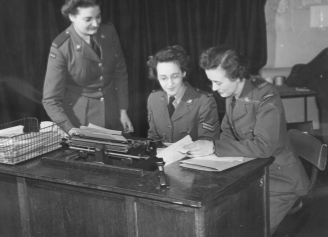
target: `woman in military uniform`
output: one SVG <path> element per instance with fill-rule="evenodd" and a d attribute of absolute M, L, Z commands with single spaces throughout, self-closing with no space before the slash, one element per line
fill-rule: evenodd
<path fill-rule="evenodd" d="M 212 95 L 193 88 L 188 82 L 183 82 L 189 70 L 189 57 L 181 46 L 167 47 L 157 52 L 155 56 L 151 57 L 148 62 L 149 72 L 150 79 L 158 80 L 162 88 L 162 90 L 151 93 L 148 99 L 148 107 L 149 125 L 148 138 L 155 140 L 160 140 L 166 142 L 175 142 L 188 135 L 194 140 L 200 139 L 213 140 L 219 136 L 220 127 L 217 106 L 216 102 Z"/>
<path fill-rule="evenodd" d="M 62 9 L 62 14 L 73 23 L 53 41 L 50 51 L 46 76 L 44 85 L 43 104 L 50 118 L 56 123 L 63 122 L 63 129 L 70 134 L 74 133 L 81 125 L 87 125 L 90 123 L 103 127 L 116 130 L 122 130 L 126 132 L 133 132 L 133 127 L 127 114 L 128 104 L 128 78 L 126 66 L 120 44 L 119 39 L 114 27 L 111 23 L 105 24 L 101 24 L 101 12 L 98 0 L 67 0 Z"/>
<path fill-rule="evenodd" d="M 281 99 L 275 87 L 261 78 L 250 76 L 247 62 L 245 58 L 232 49 L 228 48 L 213 47 L 203 52 L 200 58 L 200 65 L 205 71 L 208 78 L 212 83 L 213 91 L 217 91 L 221 96 L 226 98 L 226 113 L 222 123 L 222 131 L 220 140 L 217 138 L 214 142 L 204 141 L 198 141 L 185 147 L 189 149 L 189 157 L 209 155 L 214 153 L 220 157 L 227 157 L 236 156 L 262 158 L 275 157 L 275 161 L 269 168 L 270 214 L 270 223 L 271 233 L 272 235 L 286 214 L 296 201 L 298 197 L 307 194 L 309 185 L 309 181 L 304 169 L 298 157 L 293 152 L 292 146 L 287 134 L 286 121 L 284 110 Z"/>

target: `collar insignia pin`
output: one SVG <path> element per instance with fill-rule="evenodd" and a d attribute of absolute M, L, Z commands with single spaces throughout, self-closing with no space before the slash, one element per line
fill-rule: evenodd
<path fill-rule="evenodd" d="M 79 49 L 81 48 L 81 45 L 77 45 L 76 48 Z"/>
<path fill-rule="evenodd" d="M 105 35 L 101 34 L 101 38 L 105 38 Z"/>
<path fill-rule="evenodd" d="M 250 101 L 248 97 L 245 97 L 245 101 L 248 102 Z"/>
<path fill-rule="evenodd" d="M 190 104 L 191 102 L 192 104 L 192 100 L 190 99 L 186 102 Z"/>

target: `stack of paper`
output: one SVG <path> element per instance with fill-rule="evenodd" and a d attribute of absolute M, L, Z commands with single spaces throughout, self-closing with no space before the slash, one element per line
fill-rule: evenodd
<path fill-rule="evenodd" d="M 27 134 L 29 135 L 19 137 L 14 139 L 0 139 L 0 158 L 6 159 L 13 158 L 24 155 L 31 152 L 38 151 L 41 153 L 50 152 L 49 147 L 55 144 L 58 144 L 57 148 L 60 146 L 61 134 L 54 132 L 49 132 L 41 134 L 37 132 L 32 133 Z"/>
<path fill-rule="evenodd" d="M 80 126 L 78 133 L 79 134 L 91 137 L 114 140 L 121 141 L 126 141 L 127 139 L 123 136 L 121 131 L 113 130 L 108 129 L 94 125 L 90 123 L 87 127 L 85 126 Z"/>
<path fill-rule="evenodd" d="M 15 136 L 24 134 L 23 130 L 24 128 L 24 126 L 22 125 L 17 125 L 19 126 L 9 127 L 11 128 L 1 129 L 0 132 L 0 137 L 13 137 Z"/>
<path fill-rule="evenodd" d="M 255 158 L 237 157 L 218 157 L 214 154 L 209 156 L 199 157 L 181 161 L 180 166 L 187 168 L 188 168 L 207 171 L 222 171 L 233 167 L 249 161 L 254 159 Z"/>

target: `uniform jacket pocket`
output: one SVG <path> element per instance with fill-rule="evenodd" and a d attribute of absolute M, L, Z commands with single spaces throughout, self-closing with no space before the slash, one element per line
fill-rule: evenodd
<path fill-rule="evenodd" d="M 246 139 L 253 139 L 254 135 L 254 128 L 256 121 L 253 121 L 247 124 L 248 125 L 244 125 L 240 128 L 241 134 L 242 132 L 242 137 L 244 137 Z"/>
<path fill-rule="evenodd" d="M 75 128 L 76 127 L 80 127 L 81 125 L 85 125 L 87 112 L 88 102 L 88 98 L 78 94 L 73 93 L 66 91 L 63 102 L 63 107 L 66 114 L 69 119 Z"/>

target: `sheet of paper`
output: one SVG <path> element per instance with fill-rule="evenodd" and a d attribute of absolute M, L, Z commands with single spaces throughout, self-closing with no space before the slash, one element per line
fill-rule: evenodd
<path fill-rule="evenodd" d="M 196 166 L 192 164 L 182 163 L 181 162 L 180 166 L 186 168 L 195 169 L 204 171 L 208 171 L 217 172 L 218 170 L 214 168 L 210 168 L 202 166 Z"/>
<path fill-rule="evenodd" d="M 100 130 L 107 134 L 118 135 L 122 135 L 122 131 L 108 129 L 95 125 L 91 123 L 89 123 L 87 127 L 90 128 L 94 128 L 98 130 Z M 84 127 L 85 126 L 81 126 L 80 128 Z"/>
<path fill-rule="evenodd" d="M 186 155 L 178 151 L 180 150 L 186 145 L 192 143 L 191 137 L 189 135 L 185 137 L 166 148 L 161 150 L 157 155 L 157 157 L 162 158 L 163 158 L 164 162 L 165 162 L 165 166 L 174 162 L 180 160 L 186 156 Z"/>
<path fill-rule="evenodd" d="M 201 160 L 218 161 L 230 162 L 239 161 L 244 161 L 244 158 L 246 157 L 219 157 L 214 154 L 211 155 L 199 157 L 195 157 L 191 159 L 194 160 Z"/>
<path fill-rule="evenodd" d="M 180 166 L 193 169 L 209 171 L 222 171 L 233 167 L 244 163 L 254 159 L 255 158 L 234 157 L 218 157 L 214 156 L 216 157 L 202 158 L 194 158 L 186 160 L 181 161 L 181 162 Z"/>
<path fill-rule="evenodd" d="M 55 124 L 51 121 L 42 121 L 40 124 L 40 129 L 41 129 L 52 126 Z"/>

